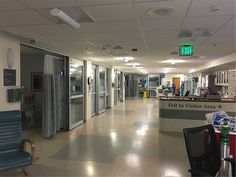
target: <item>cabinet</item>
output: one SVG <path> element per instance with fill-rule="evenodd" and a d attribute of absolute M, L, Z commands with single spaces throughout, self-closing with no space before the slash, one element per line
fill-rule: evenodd
<path fill-rule="evenodd" d="M 228 71 L 218 71 L 220 72 L 215 72 L 215 85 L 224 86 L 228 86 Z"/>

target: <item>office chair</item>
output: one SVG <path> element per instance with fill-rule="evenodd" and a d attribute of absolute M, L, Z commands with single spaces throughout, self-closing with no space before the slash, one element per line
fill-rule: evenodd
<path fill-rule="evenodd" d="M 189 171 L 192 175 L 192 177 L 215 177 L 218 172 L 221 166 L 221 160 L 220 147 L 218 143 L 217 142 L 215 133 L 214 129 L 212 125 L 206 125 L 204 126 L 192 128 L 187 128 L 183 129 L 186 147 L 189 160 L 191 169 Z M 232 166 L 232 176 L 235 177 L 235 160 L 228 158 L 224 159 L 230 162 Z"/>

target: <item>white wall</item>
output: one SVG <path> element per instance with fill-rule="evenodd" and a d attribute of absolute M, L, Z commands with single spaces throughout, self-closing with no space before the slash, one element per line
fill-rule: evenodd
<path fill-rule="evenodd" d="M 88 77 L 92 76 L 92 65 L 91 61 L 84 61 L 84 100 L 85 98 L 84 103 L 84 108 L 85 106 L 84 111 L 85 121 L 89 119 L 90 117 L 91 119 L 91 96 L 92 92 L 91 87 L 90 88 L 87 81 L 88 79 Z"/>
<path fill-rule="evenodd" d="M 109 107 L 112 108 L 114 107 L 114 87 L 112 87 L 112 83 L 113 85 L 115 81 L 115 69 L 112 67 L 113 68 L 109 69 L 109 75 L 108 73 L 109 77 L 109 82 L 111 87 L 107 88 L 110 90 L 108 90 L 110 95 L 109 102 Z"/>
<path fill-rule="evenodd" d="M 2 35 L 0 35 L 0 77 L 0 111 L 15 110 L 20 110 L 20 103 L 7 103 L 7 97 L 6 92 L 7 88 L 12 88 L 4 86 L 3 79 L 3 70 L 4 68 L 8 68 L 6 59 L 7 53 L 8 48 L 12 48 L 14 53 L 14 57 L 15 61 L 12 69 L 16 69 L 16 86 L 20 86 L 20 41 L 15 39 L 10 38 Z"/>

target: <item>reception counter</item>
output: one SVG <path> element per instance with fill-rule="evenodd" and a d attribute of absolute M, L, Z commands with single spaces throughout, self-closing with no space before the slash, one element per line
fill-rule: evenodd
<path fill-rule="evenodd" d="M 213 100 L 199 99 L 195 99 L 195 97 L 187 97 L 189 98 L 181 97 L 178 98 L 174 97 L 160 97 L 159 100 L 159 127 L 160 131 L 177 132 L 182 132 L 183 128 L 200 126 L 205 124 L 205 114 L 212 112 L 221 111 L 221 110 L 226 112 L 229 116 L 236 116 L 236 104 L 234 100 L 227 99 L 223 100 Z"/>

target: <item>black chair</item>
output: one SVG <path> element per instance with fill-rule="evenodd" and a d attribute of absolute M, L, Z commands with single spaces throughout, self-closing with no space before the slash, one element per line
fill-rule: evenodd
<path fill-rule="evenodd" d="M 22 128 L 21 121 L 22 123 L 21 112 L 19 111 L 2 111 L 4 112 L 0 112 L 0 174 L 3 172 L 20 168 L 22 169 L 25 175 L 28 175 L 27 170 L 23 167 L 25 167 L 32 164 L 32 160 L 34 159 L 35 155 L 35 147 L 32 143 L 31 141 L 22 139 Z M 31 156 L 28 152 L 24 151 L 25 146 L 26 148 L 26 143 L 29 143 L 31 146 Z"/>
<path fill-rule="evenodd" d="M 215 133 L 214 129 L 212 125 L 206 125 L 204 126 L 192 128 L 186 128 L 183 130 L 187 152 L 190 164 L 191 169 L 189 171 L 192 175 L 192 177 L 215 177 L 218 172 L 221 166 L 221 161 L 220 146 L 217 142 Z M 231 162 L 232 168 L 232 175 L 235 177 L 235 160 L 227 158 L 225 160 Z"/>
<path fill-rule="evenodd" d="M 186 91 L 185 95 L 183 96 L 185 97 L 189 96 L 190 92 L 191 91 Z"/>

